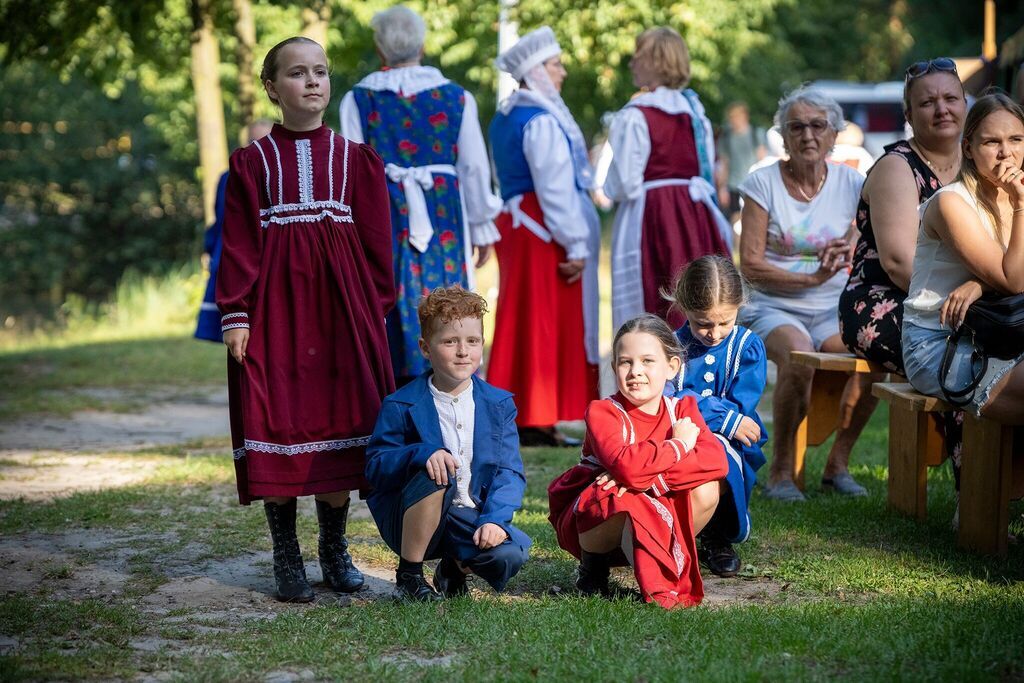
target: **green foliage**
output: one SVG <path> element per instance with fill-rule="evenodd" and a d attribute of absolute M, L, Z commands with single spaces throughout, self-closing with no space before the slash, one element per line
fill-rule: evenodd
<path fill-rule="evenodd" d="M 145 125 L 151 110 L 143 103 L 136 84 L 128 83 L 117 99 L 108 98 L 85 80 L 71 76 L 65 84 L 43 66 L 31 62 L 9 66 L 0 77 L 0 159 L 0 320 L 34 311 L 41 300 L 57 308 L 73 294 L 93 301 L 105 299 L 127 267 L 146 273 L 162 271 L 170 264 L 183 261 L 198 252 L 201 209 L 190 165 L 173 160 L 160 136 Z"/>
<path fill-rule="evenodd" d="M 4 64 L 0 87 L 0 319 L 39 312 L 52 316 L 73 294 L 91 302 L 104 300 L 128 266 L 153 274 L 196 255 L 202 202 L 195 174 L 199 156 L 190 70 L 191 0 L 0 0 L 0 55 Z M 870 0 L 842 3 L 829 0 L 647 0 L 518 0 L 509 13 L 522 32 L 550 23 L 560 38 L 570 73 L 563 96 L 589 137 L 600 133 L 602 116 L 621 107 L 634 91 L 627 65 L 638 33 L 658 23 L 677 27 L 687 40 L 692 58 L 692 86 L 701 96 L 713 121 L 719 121 L 728 101 L 745 99 L 758 123 L 768 123 L 782 91 L 811 79 L 879 80 L 899 77 L 907 61 L 931 56 L 977 54 L 981 46 L 981 4 L 926 0 Z M 425 59 L 476 94 L 485 126 L 495 108 L 498 0 L 415 0 L 407 4 L 424 15 L 428 29 Z M 234 10 L 230 0 L 211 0 L 222 61 L 220 72 L 229 141 L 239 140 L 238 83 L 256 78 L 263 57 L 273 44 L 302 30 L 301 9 L 309 3 L 292 0 L 252 0 L 257 33 L 253 73 L 240 74 L 235 61 Z M 326 48 L 333 67 L 333 101 L 327 112 L 328 125 L 338 126 L 337 102 L 360 78 L 380 67 L 369 24 L 374 13 L 393 4 L 392 0 L 327 0 L 332 15 Z M 1003 39 L 1024 22 L 1024 2 L 999 0 L 998 34 Z M 277 112 L 257 86 L 256 115 L 274 118 Z M 129 150 L 119 148 L 127 135 Z"/>

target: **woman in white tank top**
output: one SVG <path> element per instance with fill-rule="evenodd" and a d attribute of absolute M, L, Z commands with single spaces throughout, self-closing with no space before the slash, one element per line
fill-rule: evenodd
<path fill-rule="evenodd" d="M 921 207 L 922 220 L 917 243 L 909 295 L 904 304 L 903 351 L 907 375 L 914 387 L 924 393 L 940 396 L 939 369 L 949 333 L 962 322 L 969 306 L 986 291 L 1007 295 L 1024 292 L 1024 172 L 1021 168 L 1024 157 L 1024 110 L 1003 93 L 982 96 L 968 114 L 965 122 L 961 171 L 957 181 L 941 189 Z M 1024 424 L 1024 354 L 1011 362 L 992 359 L 968 409 L 1007 424 Z M 965 343 L 957 350 L 952 369 L 951 387 L 965 385 L 970 373 L 970 347 Z"/>

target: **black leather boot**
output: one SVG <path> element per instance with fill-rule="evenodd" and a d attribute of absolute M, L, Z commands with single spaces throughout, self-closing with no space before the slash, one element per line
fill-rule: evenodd
<path fill-rule="evenodd" d="M 319 555 L 324 581 L 334 591 L 348 593 L 358 591 L 365 583 L 364 575 L 355 567 L 348 551 L 348 544 L 346 536 L 347 519 L 350 501 L 339 507 L 332 507 L 326 501 L 316 500 L 316 507 L 320 527 L 319 540 Z"/>
<path fill-rule="evenodd" d="M 609 587 L 610 561 L 608 554 L 598 554 L 581 551 L 581 559 L 578 570 L 578 576 L 575 583 L 576 587 L 581 594 L 588 596 L 593 595 L 610 596 L 611 592 Z"/>
<path fill-rule="evenodd" d="M 266 502 L 264 507 L 273 542 L 274 573 L 277 586 L 277 599 L 286 602 L 311 602 L 314 598 L 314 594 L 305 574 L 304 566 L 296 534 L 296 500 L 292 499 L 283 505 Z"/>

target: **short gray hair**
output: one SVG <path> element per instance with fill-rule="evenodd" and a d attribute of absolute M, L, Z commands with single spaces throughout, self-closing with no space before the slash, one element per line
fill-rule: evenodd
<path fill-rule="evenodd" d="M 829 125 L 837 132 L 846 129 L 846 123 L 841 107 L 834 99 L 823 92 L 805 84 L 783 96 L 778 103 L 778 108 L 774 118 L 774 124 L 782 132 L 785 128 L 785 124 L 788 119 L 790 109 L 798 102 L 825 112 Z"/>
<path fill-rule="evenodd" d="M 418 59 L 423 48 L 426 30 L 425 21 L 416 13 L 403 5 L 397 5 L 374 15 L 371 21 L 371 25 L 374 31 L 374 41 L 386 64 L 391 65 Z"/>

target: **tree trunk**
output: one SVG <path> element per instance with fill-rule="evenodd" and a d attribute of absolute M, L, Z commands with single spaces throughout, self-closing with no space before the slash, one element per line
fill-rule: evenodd
<path fill-rule="evenodd" d="M 240 141 L 244 144 L 246 135 L 245 128 L 255 119 L 255 76 L 253 72 L 253 56 L 256 40 L 256 32 L 250 0 L 232 0 L 235 14 L 235 34 L 237 41 L 235 55 L 238 71 L 238 122 L 240 126 Z"/>
<path fill-rule="evenodd" d="M 228 157 L 223 104 L 219 74 L 220 57 L 210 9 L 211 0 L 192 0 L 191 7 L 193 30 L 191 37 L 191 72 L 195 101 L 198 140 L 200 156 L 200 173 L 203 190 L 205 220 L 208 225 L 215 220 L 214 207 L 219 176 L 227 169 Z"/>
<path fill-rule="evenodd" d="M 318 42 L 327 51 L 327 35 L 328 25 L 331 18 L 331 10 L 328 0 L 306 0 L 301 11 L 303 26 L 301 34 Z"/>

